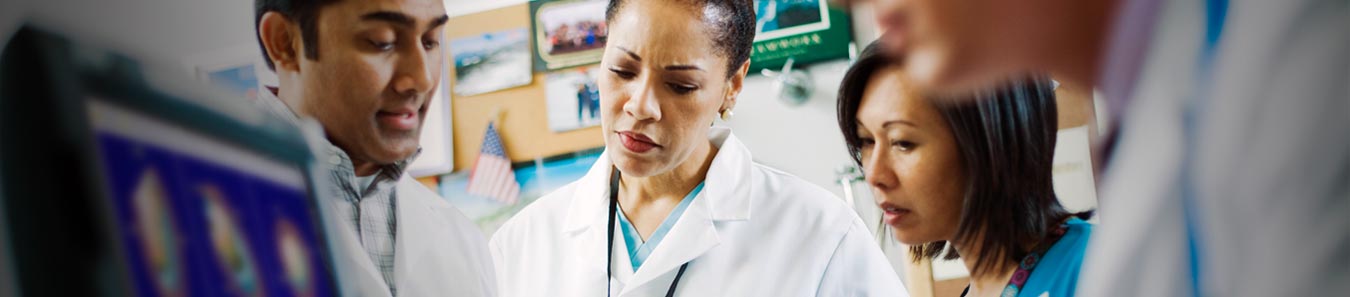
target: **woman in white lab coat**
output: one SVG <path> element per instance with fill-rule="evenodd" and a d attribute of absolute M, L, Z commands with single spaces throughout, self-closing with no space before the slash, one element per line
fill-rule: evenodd
<path fill-rule="evenodd" d="M 606 151 L 583 178 L 537 200 L 499 228 L 490 243 L 502 296 L 905 296 L 904 288 L 860 219 L 840 198 L 797 177 L 754 163 L 751 154 L 728 129 L 709 127 L 717 117 L 729 118 L 748 68 L 748 58 L 755 25 L 752 1 L 617 1 L 610 2 L 606 15 L 609 34 L 598 81 L 601 99 L 602 128 Z"/>

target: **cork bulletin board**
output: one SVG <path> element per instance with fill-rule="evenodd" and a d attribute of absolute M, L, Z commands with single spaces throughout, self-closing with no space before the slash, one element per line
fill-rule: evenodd
<path fill-rule="evenodd" d="M 471 96 L 449 96 L 453 118 L 453 135 L 455 171 L 471 168 L 478 155 L 488 123 L 495 121 L 506 153 L 513 162 L 522 162 L 604 146 L 600 126 L 555 133 L 549 129 L 545 88 L 547 73 L 533 72 L 532 82 L 527 85 Z M 451 40 L 505 30 L 531 26 L 529 3 L 517 5 L 467 15 L 457 16 L 449 20 L 445 29 L 445 40 Z M 451 68 L 447 75 L 455 75 Z M 450 88 L 454 88 L 453 83 L 448 83 Z M 455 67 L 452 62 L 447 67 Z M 453 77 L 446 81 L 455 81 Z"/>

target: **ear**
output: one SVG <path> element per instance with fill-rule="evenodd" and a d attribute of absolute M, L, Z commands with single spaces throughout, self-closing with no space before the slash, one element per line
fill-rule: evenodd
<path fill-rule="evenodd" d="M 273 11 L 269 11 L 264 14 L 258 25 L 258 35 L 264 49 L 277 72 L 284 70 L 299 72 L 299 54 L 303 51 L 297 24 L 280 13 Z"/>
<path fill-rule="evenodd" d="M 737 98 L 744 85 L 744 80 L 748 73 L 750 62 L 749 60 L 743 62 L 737 71 L 729 78 L 727 92 L 722 106 L 719 111 L 730 109 L 733 109 L 736 103 Z"/>

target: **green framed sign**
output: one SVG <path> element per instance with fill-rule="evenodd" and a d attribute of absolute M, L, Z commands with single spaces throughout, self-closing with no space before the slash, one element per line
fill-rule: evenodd
<path fill-rule="evenodd" d="M 794 65 L 802 65 L 816 62 L 849 57 L 849 45 L 852 41 L 850 16 L 842 9 L 828 5 L 827 0 L 754 0 L 757 17 L 756 36 L 752 49 L 750 71 L 754 73 L 767 68 L 776 70 L 784 65 L 789 58 L 794 59 Z"/>

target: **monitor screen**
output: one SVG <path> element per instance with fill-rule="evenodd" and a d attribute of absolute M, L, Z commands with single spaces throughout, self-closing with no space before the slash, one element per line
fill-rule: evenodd
<path fill-rule="evenodd" d="M 334 296 L 332 281 L 327 271 L 326 253 L 318 212 L 313 206 L 303 165 L 270 158 L 263 154 L 98 98 L 87 98 L 88 117 L 96 150 L 111 218 L 115 220 L 115 239 L 125 261 L 127 279 L 137 296 Z"/>

